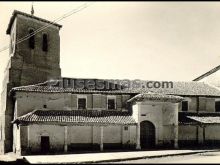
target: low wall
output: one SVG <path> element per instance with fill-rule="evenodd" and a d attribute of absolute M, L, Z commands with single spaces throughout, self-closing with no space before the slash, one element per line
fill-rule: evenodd
<path fill-rule="evenodd" d="M 21 147 L 22 153 L 26 154 L 31 153 L 41 153 L 41 136 L 49 136 L 50 147 L 50 151 L 53 153 L 64 152 L 65 136 L 65 131 L 64 126 L 56 125 L 48 125 L 35 124 L 27 126 L 21 126 Z M 67 141 L 68 151 L 88 150 L 95 149 L 100 150 L 100 142 L 101 134 L 99 126 L 67 126 Z M 103 141 L 104 149 L 125 148 L 134 148 L 136 141 L 136 126 L 104 126 L 103 133 Z"/>

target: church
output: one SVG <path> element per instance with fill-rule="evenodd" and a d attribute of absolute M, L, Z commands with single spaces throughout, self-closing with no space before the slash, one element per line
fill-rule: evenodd
<path fill-rule="evenodd" d="M 66 153 L 75 152 L 81 150 L 101 152 L 107 150 L 112 150 L 116 149 L 125 150 L 142 150 L 168 148 L 207 147 L 220 147 L 220 89 L 215 86 L 205 82 L 196 81 L 182 82 L 173 82 L 173 87 L 155 88 L 146 88 L 146 86 L 137 87 L 124 85 L 122 79 L 116 82 L 103 79 L 82 79 L 62 77 L 60 65 L 60 39 L 59 32 L 62 27 L 62 25 L 19 11 L 15 10 L 12 15 L 7 28 L 6 32 L 10 37 L 10 59 L 4 73 L 3 88 L 1 93 L 0 140 L 0 153 L 14 152 L 18 155 L 45 154 L 56 153 Z M 98 81 L 109 85 L 102 88 L 90 88 L 91 84 Z M 76 87 L 75 82 L 88 82 L 80 88 Z M 24 36 L 30 36 L 26 40 L 19 42 Z M 149 81 L 143 79 L 142 83 L 146 85 Z M 37 32 L 40 28 L 48 26 L 41 31 Z"/>

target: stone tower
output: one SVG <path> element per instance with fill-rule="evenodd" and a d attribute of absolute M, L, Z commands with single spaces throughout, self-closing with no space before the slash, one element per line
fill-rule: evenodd
<path fill-rule="evenodd" d="M 58 24 L 49 21 L 32 15 L 15 10 L 12 15 L 6 32 L 10 37 L 10 47 L 9 49 L 10 59 L 4 73 L 5 77 L 3 81 L 3 84 L 1 96 L 1 102 L 0 125 L 0 152 L 3 153 L 12 151 L 13 141 L 12 125 L 11 122 L 13 120 L 14 108 L 14 103 L 13 98 L 9 95 L 9 91 L 14 87 L 28 85 L 43 82 L 47 80 L 54 79 L 58 79 L 61 77 L 60 60 L 60 42 L 59 31 L 62 26 Z M 19 43 L 20 39 L 30 34 L 34 34 L 32 37 L 24 39 L 23 41 Z M 36 34 L 33 32 L 37 32 Z M 16 44 L 14 43 L 19 42 Z"/>

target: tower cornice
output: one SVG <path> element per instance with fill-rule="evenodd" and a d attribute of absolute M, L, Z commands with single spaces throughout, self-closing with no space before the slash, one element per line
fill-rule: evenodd
<path fill-rule="evenodd" d="M 14 11 L 8 25 L 8 27 L 6 31 L 6 34 L 10 34 L 10 33 L 12 26 L 13 23 L 15 19 L 18 14 L 28 17 L 33 18 L 31 19 L 36 19 L 36 20 L 51 24 L 60 28 L 63 26 L 61 25 L 60 25 L 51 21 L 49 21 L 45 19 L 38 17 L 37 17 L 33 15 L 29 14 L 16 10 L 14 10 Z"/>

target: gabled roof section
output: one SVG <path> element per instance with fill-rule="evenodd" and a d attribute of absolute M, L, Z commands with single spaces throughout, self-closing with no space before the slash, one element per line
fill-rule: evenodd
<path fill-rule="evenodd" d="M 51 21 L 49 21 L 45 19 L 38 17 L 37 17 L 33 15 L 29 14 L 16 10 L 14 10 L 14 12 L 12 14 L 11 18 L 9 22 L 8 27 L 6 31 L 6 34 L 10 34 L 11 28 L 14 21 L 14 20 L 18 14 L 28 17 L 35 19 L 39 21 L 51 24 L 60 28 L 63 26 L 61 25 L 60 25 Z"/>
<path fill-rule="evenodd" d="M 43 110 L 35 110 L 22 116 L 16 119 L 11 123 L 24 124 L 34 123 L 43 124 L 60 124 L 81 125 L 135 125 L 136 123 L 132 116 L 131 116 L 130 112 L 124 111 L 119 111 L 111 110 L 113 111 L 105 110 L 101 111 L 95 110 L 47 110 L 41 109 Z"/>
<path fill-rule="evenodd" d="M 122 86 L 121 89 L 104 89 L 100 90 L 96 89 L 90 89 L 82 88 L 84 89 L 79 89 L 72 87 L 63 87 L 58 84 L 62 81 L 60 80 L 54 80 L 52 81 L 48 81 L 43 83 L 32 85 L 16 87 L 11 90 L 11 93 L 22 91 L 24 92 L 28 92 L 49 93 L 98 93 L 119 94 L 134 94 L 147 93 L 151 92 L 153 93 L 169 95 L 186 96 L 193 96 L 214 97 L 220 97 L 220 89 L 216 87 L 206 83 L 202 82 L 190 81 L 192 82 L 172 82 L 174 86 L 170 87 L 166 88 L 167 87 L 161 88 L 148 88 L 145 86 L 137 87 L 133 87 L 132 85 L 128 87 L 121 85 L 118 86 Z M 143 83 L 146 83 L 150 81 L 148 81 L 143 81 Z"/>
<path fill-rule="evenodd" d="M 220 65 L 216 67 L 205 73 L 198 77 L 193 80 L 194 81 L 198 81 L 216 72 L 219 70 L 220 70 Z"/>

